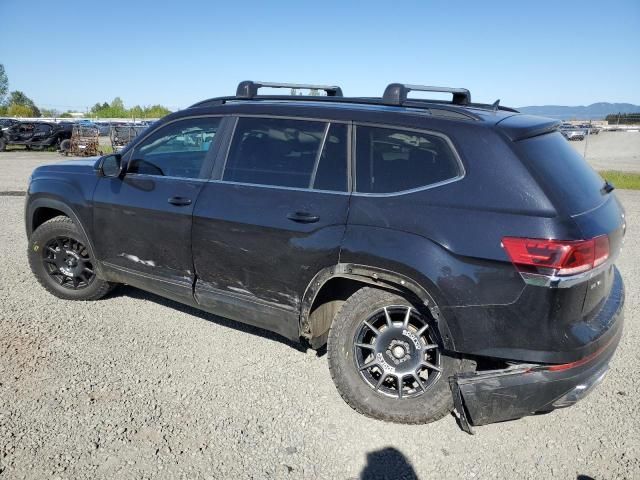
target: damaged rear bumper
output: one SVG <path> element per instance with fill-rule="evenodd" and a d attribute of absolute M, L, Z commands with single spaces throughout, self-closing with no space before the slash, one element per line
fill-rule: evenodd
<path fill-rule="evenodd" d="M 595 352 L 582 359 L 572 363 L 556 365 L 518 365 L 502 370 L 485 371 L 459 374 L 451 378 L 451 385 L 455 404 L 463 429 L 471 433 L 470 425 L 477 426 L 498 422 L 517 419 L 525 416 L 547 412 L 572 405 L 583 398 L 601 382 L 608 369 L 609 363 L 619 343 L 622 334 L 624 294 L 622 294 L 612 311 L 613 317 L 611 323 L 612 335 L 607 343 Z"/>

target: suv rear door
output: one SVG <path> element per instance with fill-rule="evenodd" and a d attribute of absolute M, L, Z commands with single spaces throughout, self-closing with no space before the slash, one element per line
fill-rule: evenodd
<path fill-rule="evenodd" d="M 311 280 L 322 268 L 338 264 L 341 240 L 344 234 L 349 201 L 348 175 L 349 125 L 345 122 L 333 122 L 287 118 L 266 118 L 243 116 L 238 118 L 226 157 L 216 164 L 213 179 L 206 183 L 195 207 L 193 229 L 193 254 L 197 278 L 195 290 L 196 300 L 203 306 L 230 318 L 268 328 L 291 338 L 298 338 L 298 315 L 301 297 Z"/>
<path fill-rule="evenodd" d="M 201 116 L 180 119 L 165 124 L 149 134 L 125 155 L 126 174 L 119 178 L 100 178 L 94 194 L 94 242 L 96 253 L 113 280 L 131 284 L 177 300 L 192 302 L 194 277 L 191 247 L 191 232 L 193 207 L 205 181 L 209 177 L 221 129 L 222 117 Z"/>

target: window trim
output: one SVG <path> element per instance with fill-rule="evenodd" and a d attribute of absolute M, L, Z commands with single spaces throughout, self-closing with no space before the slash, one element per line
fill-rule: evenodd
<path fill-rule="evenodd" d="M 322 157 L 322 154 L 324 150 L 327 138 L 328 133 L 331 126 L 331 122 L 326 122 L 323 136 L 315 159 L 311 174 L 308 188 L 313 189 L 315 182 L 320 161 Z"/>
<path fill-rule="evenodd" d="M 215 142 L 206 153 L 200 173 L 197 177 L 190 177 L 168 176 L 129 172 L 130 163 L 135 154 L 138 150 L 140 145 L 149 137 L 165 127 L 174 123 L 202 118 L 220 118 L 219 132 L 224 133 L 225 121 L 228 115 L 222 114 L 207 114 L 205 115 L 193 115 L 177 118 L 158 125 L 153 130 L 148 132 L 142 137 L 137 137 L 135 144 L 130 147 L 123 155 L 123 161 L 126 156 L 125 176 L 132 177 L 138 177 L 159 179 L 157 178 L 176 180 L 203 181 L 207 181 L 210 176 L 212 165 L 215 160 L 220 145 L 224 142 L 224 138 L 219 142 Z M 203 168 L 207 163 L 211 164 L 206 168 L 206 174 L 202 175 Z"/>
<path fill-rule="evenodd" d="M 353 121 L 344 120 L 333 120 L 314 117 L 283 115 L 255 114 L 246 114 L 235 114 L 227 116 L 233 121 L 230 136 L 226 139 L 227 143 L 222 148 L 225 152 L 220 171 L 207 181 L 212 183 L 229 184 L 245 186 L 287 190 L 349 195 L 352 193 L 351 184 L 351 166 L 352 160 L 351 156 L 352 148 L 351 138 Z M 223 179 L 229 156 L 231 146 L 235 137 L 237 127 L 240 119 L 245 118 L 261 118 L 291 120 L 312 121 L 325 124 L 325 128 L 323 137 L 318 154 L 321 156 L 330 127 L 332 123 L 347 125 L 346 143 L 347 155 L 346 182 L 347 191 L 340 191 L 316 189 L 307 187 L 293 187 L 232 181 Z"/>
<path fill-rule="evenodd" d="M 375 123 L 369 122 L 359 122 L 353 122 L 353 142 L 351 159 L 352 163 L 352 180 L 351 191 L 354 196 L 369 197 L 388 197 L 404 195 L 440 187 L 463 179 L 466 175 L 466 170 L 459 154 L 453 143 L 449 137 L 443 133 L 430 130 L 399 126 L 399 125 Z M 448 145 L 452 152 L 458 167 L 458 175 L 449 179 L 438 182 L 400 191 L 379 193 L 358 192 L 356 182 L 357 174 L 356 170 L 357 166 L 357 131 L 359 126 L 388 129 L 411 132 L 420 133 L 438 137 L 443 139 Z"/>

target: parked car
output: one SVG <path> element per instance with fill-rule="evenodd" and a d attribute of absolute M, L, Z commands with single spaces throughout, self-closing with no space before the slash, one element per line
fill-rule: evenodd
<path fill-rule="evenodd" d="M 343 399 L 359 412 L 378 419 L 407 423 L 430 423 L 457 409 L 463 428 L 512 419 L 569 406 L 582 398 L 601 381 L 622 335 L 624 295 L 623 279 L 615 266 L 625 233 L 625 213 L 612 188 L 563 138 L 555 120 L 520 114 L 506 107 L 472 103 L 469 90 L 390 84 L 381 98 L 343 97 L 339 86 L 305 86 L 327 92 L 326 96 L 258 95 L 261 86 L 292 88 L 290 84 L 240 83 L 235 96 L 209 99 L 161 119 L 118 153 L 91 160 L 40 166 L 33 172 L 27 193 L 25 216 L 30 267 L 40 284 L 57 298 L 94 301 L 122 282 L 200 309 L 276 332 L 285 338 L 327 348 L 330 373 Z M 451 103 L 409 98 L 413 90 L 452 93 Z M 241 356 L 241 345 L 228 347 Z"/>
<path fill-rule="evenodd" d="M 101 136 L 109 136 L 110 132 L 111 126 L 110 122 L 97 121 L 95 123 L 98 128 L 100 137 Z"/>
<path fill-rule="evenodd" d="M 568 140 L 584 140 L 587 133 L 584 129 L 572 124 L 568 123 L 564 123 L 560 125 L 559 129 L 563 136 Z"/>
<path fill-rule="evenodd" d="M 59 123 L 25 121 L 27 122 L 18 122 L 3 130 L 0 139 L 0 151 L 4 151 L 8 145 L 22 145 L 29 149 L 37 150 L 55 146 L 61 149 L 68 148 L 71 135 L 71 124 Z"/>
<path fill-rule="evenodd" d="M 586 135 L 587 134 L 592 135 L 598 135 L 601 129 L 594 125 L 590 124 L 581 124 L 577 126 L 584 130 Z"/>

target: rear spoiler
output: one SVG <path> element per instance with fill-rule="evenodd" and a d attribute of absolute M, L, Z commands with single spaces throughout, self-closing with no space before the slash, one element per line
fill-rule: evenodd
<path fill-rule="evenodd" d="M 502 130 L 512 141 L 516 141 L 553 132 L 557 130 L 561 123 L 559 120 L 550 119 L 550 118 L 519 114 L 507 117 L 496 123 L 496 126 Z"/>

